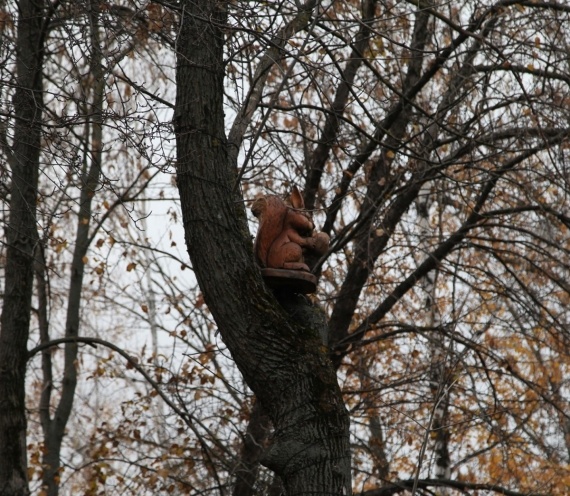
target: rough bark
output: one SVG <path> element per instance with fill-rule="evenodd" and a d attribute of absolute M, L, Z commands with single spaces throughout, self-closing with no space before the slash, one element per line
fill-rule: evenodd
<path fill-rule="evenodd" d="M 272 444 L 263 462 L 283 479 L 285 492 L 290 495 L 304 494 L 323 495 L 351 493 L 349 440 L 348 435 L 349 420 L 333 369 L 317 329 L 310 323 L 298 325 L 281 307 L 273 295 L 266 290 L 255 262 L 243 202 L 236 187 L 236 164 L 231 160 L 224 132 L 223 97 L 223 31 L 225 23 L 223 4 L 203 0 L 182 3 L 183 14 L 177 44 L 177 95 L 174 122 L 177 144 L 177 180 L 181 201 L 187 246 L 196 276 L 222 337 L 249 386 L 254 392 L 276 428 Z"/>
<path fill-rule="evenodd" d="M 25 380 L 34 266 L 34 252 L 38 237 L 36 227 L 36 206 L 42 109 L 42 38 L 43 4 L 41 0 L 24 0 L 19 3 L 19 16 L 17 32 L 17 86 L 14 98 L 15 122 L 14 127 L 12 177 L 10 196 L 10 216 L 6 231 L 6 253 L 5 286 L 1 319 L 0 342 L 0 493 L 4 496 L 29 494 L 27 477 L 26 442 Z"/>
<path fill-rule="evenodd" d="M 259 466 L 267 450 L 272 429 L 271 421 L 257 400 L 253 408 L 243 443 L 239 459 L 239 464 L 236 468 L 235 476 L 236 480 L 233 491 L 233 496 L 251 496 L 256 494 L 255 482 L 256 483 Z M 306 297 L 286 291 L 275 291 L 274 295 L 292 320 L 300 324 L 307 323 L 313 328 L 318 330 L 323 344 L 327 345 L 328 339 L 328 327 L 325 313 L 313 304 Z M 280 480 L 277 476 L 269 489 L 269 494 L 281 494 L 282 485 Z"/>

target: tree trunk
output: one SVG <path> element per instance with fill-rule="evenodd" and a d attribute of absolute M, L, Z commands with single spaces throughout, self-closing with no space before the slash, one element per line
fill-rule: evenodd
<path fill-rule="evenodd" d="M 434 437 L 435 479 L 450 479 L 450 469 L 449 441 L 450 435 L 448 421 L 449 391 L 450 386 L 446 371 L 450 359 L 448 346 L 443 331 L 442 320 L 437 304 L 437 285 L 438 267 L 430 272 L 416 284 L 425 292 L 425 303 L 426 327 L 436 329 L 430 336 L 428 350 L 430 362 L 429 379 L 429 387 L 433 400 L 433 405 L 430 437 Z M 428 255 L 432 250 L 433 240 L 437 238 L 430 226 L 431 182 L 425 182 L 416 199 L 416 205 L 419 233 L 419 247 L 421 251 L 422 258 Z M 447 492 L 444 487 L 442 493 Z"/>
<path fill-rule="evenodd" d="M 14 127 L 13 154 L 14 160 L 11 179 L 10 216 L 6 231 L 6 254 L 5 287 L 1 319 L 0 342 L 0 492 L 3 496 L 28 494 L 26 446 L 25 375 L 33 283 L 34 249 L 38 239 L 36 224 L 36 205 L 42 109 L 42 37 L 43 4 L 41 0 L 22 0 L 19 4 L 19 16 L 17 38 L 17 86 L 14 99 L 15 123 Z"/>
<path fill-rule="evenodd" d="M 231 161 L 224 132 L 223 91 L 223 33 L 226 17 L 222 3 L 200 0 L 183 2 L 181 23 L 177 45 L 177 95 L 174 121 L 177 143 L 177 181 L 180 193 L 187 246 L 197 279 L 223 338 L 240 370 L 273 422 L 275 435 L 263 462 L 282 478 L 287 495 L 309 494 L 314 495 L 351 494 L 349 436 L 349 420 L 332 365 L 323 346 L 316 319 L 307 319 L 304 324 L 298 323 L 285 312 L 272 294 L 266 290 L 254 261 L 251 240 L 242 199 L 236 186 L 236 164 Z"/>
<path fill-rule="evenodd" d="M 102 166 L 103 131 L 102 127 L 105 87 L 99 29 L 99 12 L 97 1 L 88 5 L 91 52 L 90 57 L 90 71 L 93 78 L 92 99 L 90 117 L 90 153 L 80 177 L 80 191 L 79 207 L 67 305 L 65 338 L 76 338 L 79 334 L 81 305 L 84 274 L 84 259 L 89 247 L 89 231 L 91 223 L 93 199 L 99 186 Z M 59 479 L 61 468 L 61 449 L 67 426 L 72 411 L 77 383 L 77 367 L 78 343 L 68 342 L 64 348 L 64 371 L 59 402 L 52 419 L 47 408 L 42 409 L 42 424 L 45 449 L 42 460 L 44 468 L 42 480 L 44 490 L 47 496 L 56 496 L 59 492 Z M 43 380 L 51 380 L 51 372 Z M 49 405 L 49 398 L 43 402 Z"/>

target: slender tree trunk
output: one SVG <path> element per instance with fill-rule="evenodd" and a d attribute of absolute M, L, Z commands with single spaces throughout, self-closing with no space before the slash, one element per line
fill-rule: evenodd
<path fill-rule="evenodd" d="M 17 33 L 17 86 L 14 99 L 15 123 L 14 127 L 12 180 L 10 194 L 10 216 L 6 231 L 6 254 L 5 287 L 1 319 L 0 342 L 0 493 L 4 496 L 28 494 L 26 446 L 25 375 L 33 283 L 34 261 L 34 251 L 38 238 L 36 224 L 36 206 L 42 110 L 42 41 L 43 0 L 21 0 L 19 4 L 19 15 Z"/>
<path fill-rule="evenodd" d="M 442 332 L 442 322 L 436 301 L 438 268 L 427 274 L 418 284 L 425 292 L 425 303 L 426 325 L 437 330 L 430 334 L 430 339 L 428 347 L 430 358 L 429 386 L 434 404 L 431 425 L 431 430 L 434 438 L 435 478 L 440 479 L 450 479 L 449 432 L 448 423 L 449 385 L 446 370 L 449 359 L 446 340 Z M 435 237 L 430 226 L 429 216 L 431 192 L 431 182 L 427 182 L 422 187 L 416 201 L 420 241 L 419 245 L 422 253 L 422 263 L 424 257 L 432 251 L 431 240 Z"/>
<path fill-rule="evenodd" d="M 73 338 L 79 336 L 81 302 L 82 296 L 85 258 L 89 245 L 89 231 L 92 212 L 92 202 L 100 182 L 102 155 L 102 131 L 105 79 L 103 74 L 102 57 L 99 35 L 99 21 L 98 2 L 94 1 L 89 4 L 91 54 L 90 66 L 93 80 L 90 126 L 90 135 L 87 139 L 89 151 L 80 180 L 81 189 L 75 241 L 71 270 L 66 319 L 66 338 Z M 61 465 L 61 449 L 67 424 L 72 411 L 77 383 L 77 364 L 78 346 L 76 342 L 65 343 L 64 354 L 64 373 L 59 402 L 52 418 L 44 409 L 42 420 L 45 448 L 43 459 L 44 470 L 43 475 L 43 483 L 47 496 L 56 496 L 59 492 L 59 477 Z M 44 381 L 51 380 L 51 373 L 44 377 Z"/>
<path fill-rule="evenodd" d="M 276 472 L 282 480 L 287 495 L 351 495 L 349 435 L 349 422 L 335 374 L 314 319 L 304 319 L 304 325 L 299 324 L 286 313 L 272 294 L 267 292 L 254 261 L 251 240 L 242 199 L 236 186 L 236 165 L 230 158 L 224 133 L 223 97 L 224 92 L 223 39 L 226 17 L 223 3 L 200 0 L 182 2 L 182 16 L 177 45 L 177 95 L 174 122 L 177 141 L 177 182 L 180 193 L 187 246 L 198 281 L 221 334 L 237 365 L 271 419 L 275 429 L 271 447 L 264 457 L 264 464 Z M 312 309 L 305 300 L 289 303 L 310 314 Z"/>

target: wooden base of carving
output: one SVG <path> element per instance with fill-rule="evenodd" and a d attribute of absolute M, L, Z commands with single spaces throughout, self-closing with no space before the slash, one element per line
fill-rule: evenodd
<path fill-rule="evenodd" d="M 266 269 L 261 269 L 262 275 L 267 285 L 273 289 L 286 289 L 297 293 L 306 294 L 315 293 L 317 286 L 317 277 L 308 272 L 297 270 L 278 269 L 264 268 Z"/>

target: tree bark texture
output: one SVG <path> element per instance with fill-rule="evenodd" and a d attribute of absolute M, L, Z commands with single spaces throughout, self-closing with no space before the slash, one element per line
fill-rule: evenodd
<path fill-rule="evenodd" d="M 19 16 L 17 32 L 17 85 L 14 98 L 15 121 L 13 139 L 13 154 L 14 160 L 11 173 L 10 216 L 6 231 L 6 253 L 5 286 L 1 319 L 0 342 L 0 495 L 5 496 L 28 494 L 26 446 L 25 377 L 34 267 L 34 250 L 38 238 L 36 226 L 36 205 L 42 109 L 42 42 L 43 1 L 24 0 L 19 2 Z"/>
<path fill-rule="evenodd" d="M 187 246 L 196 276 L 223 338 L 245 379 L 270 417 L 275 429 L 271 447 L 264 457 L 264 463 L 282 478 L 287 495 L 338 495 L 351 493 L 349 437 L 349 421 L 334 371 L 314 320 L 307 319 L 302 325 L 289 315 L 265 287 L 255 263 L 243 200 L 236 185 L 237 169 L 230 157 L 224 132 L 223 95 L 223 33 L 226 17 L 222 4 L 201 0 L 182 2 L 183 12 L 177 45 L 177 95 L 174 121 L 177 143 L 177 181 L 180 193 Z"/>

